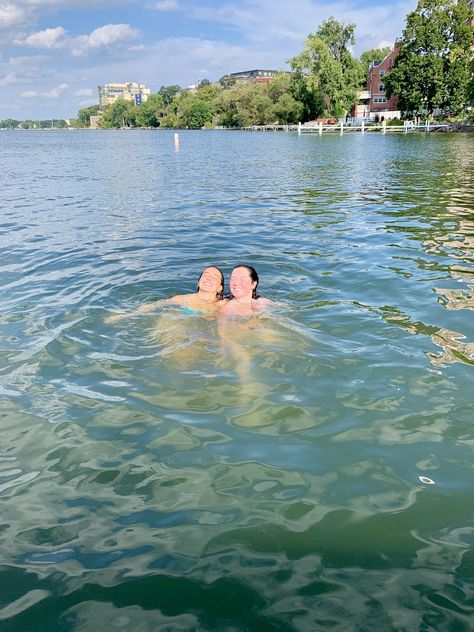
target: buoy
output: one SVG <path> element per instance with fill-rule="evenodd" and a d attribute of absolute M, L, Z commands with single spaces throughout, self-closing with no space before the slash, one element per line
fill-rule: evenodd
<path fill-rule="evenodd" d="M 174 141 L 175 149 L 178 150 L 179 150 L 179 135 L 180 134 L 176 133 L 174 135 Z"/>
<path fill-rule="evenodd" d="M 424 476 L 419 476 L 419 478 L 420 482 L 421 482 L 428 485 L 434 485 L 435 483 L 431 478 Z"/>

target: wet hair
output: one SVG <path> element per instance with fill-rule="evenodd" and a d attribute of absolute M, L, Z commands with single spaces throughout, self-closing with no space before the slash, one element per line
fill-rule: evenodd
<path fill-rule="evenodd" d="M 257 299 L 260 297 L 257 293 L 257 289 L 259 282 L 259 278 L 257 273 L 254 267 L 246 264 L 239 264 L 233 268 L 233 271 L 237 269 L 238 268 L 246 268 L 248 271 L 250 275 L 252 283 L 256 281 L 256 284 L 252 291 L 252 299 Z"/>
<path fill-rule="evenodd" d="M 204 268 L 200 275 L 198 279 L 197 288 L 198 293 L 199 291 L 199 282 L 203 274 L 207 269 L 212 268 L 216 269 L 219 273 L 221 278 L 221 284 L 222 288 L 218 293 L 217 291 L 216 297 L 220 299 L 218 300 L 223 300 L 224 296 L 224 276 L 222 271 L 216 266 L 206 266 L 208 267 Z"/>

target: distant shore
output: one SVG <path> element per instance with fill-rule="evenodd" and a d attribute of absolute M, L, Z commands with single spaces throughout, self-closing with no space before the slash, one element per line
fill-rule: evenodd
<path fill-rule="evenodd" d="M 134 131 L 142 130 L 157 131 L 172 131 L 176 132 L 195 131 L 246 131 L 250 128 L 225 128 L 221 127 L 209 128 L 172 128 L 150 127 L 102 128 L 79 127 L 52 127 L 48 128 L 0 128 L 0 132 L 4 131 L 25 132 L 40 132 L 45 131 L 49 132 L 70 131 Z M 447 133 L 457 132 L 464 133 L 474 133 L 474 122 L 444 122 L 445 127 L 441 129 L 431 129 L 430 132 Z M 298 126 L 272 126 L 256 126 L 254 127 L 269 127 L 268 132 L 273 127 L 277 128 L 284 127 L 295 128 Z M 337 130 L 338 125 L 330 126 Z M 431 125 L 436 126 L 435 121 Z M 345 128 L 350 130 L 350 127 Z"/>

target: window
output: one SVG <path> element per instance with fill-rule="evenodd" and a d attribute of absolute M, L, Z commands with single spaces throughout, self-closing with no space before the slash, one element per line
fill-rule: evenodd
<path fill-rule="evenodd" d="M 379 90 L 379 92 L 383 92 L 385 91 L 384 88 L 384 83 L 380 83 L 379 86 L 378 92 Z"/>
<path fill-rule="evenodd" d="M 380 78 L 381 78 L 385 75 L 385 71 L 383 70 L 381 70 L 380 73 Z"/>
<path fill-rule="evenodd" d="M 374 103 L 385 103 L 387 102 L 387 98 L 385 97 L 374 97 Z"/>

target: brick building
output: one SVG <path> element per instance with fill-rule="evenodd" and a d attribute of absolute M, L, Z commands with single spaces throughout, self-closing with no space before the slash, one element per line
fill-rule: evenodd
<path fill-rule="evenodd" d="M 369 105 L 369 110 L 371 115 L 386 115 L 386 117 L 393 118 L 395 112 L 399 114 L 398 108 L 398 98 L 395 94 L 388 98 L 385 91 L 384 77 L 393 67 L 394 61 L 398 54 L 400 49 L 400 44 L 396 42 L 393 50 L 381 61 L 373 61 L 369 68 L 367 85 L 367 89 L 370 94 Z"/>

